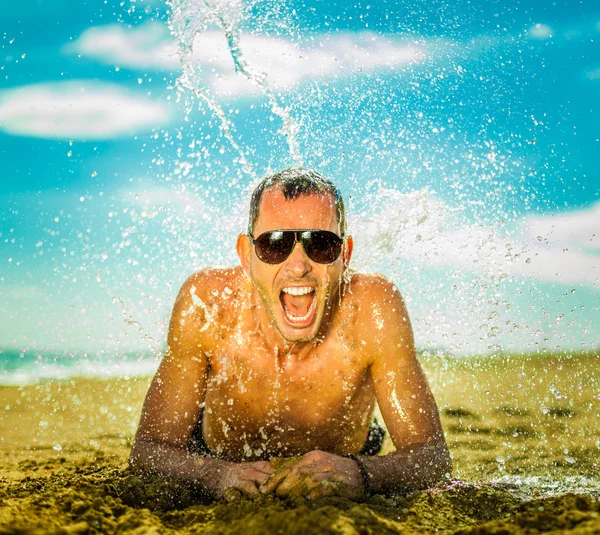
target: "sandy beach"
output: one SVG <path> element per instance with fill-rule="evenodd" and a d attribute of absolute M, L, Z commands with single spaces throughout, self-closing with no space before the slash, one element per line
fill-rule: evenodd
<path fill-rule="evenodd" d="M 297 500 L 283 501 L 270 497 L 233 503 L 202 504 L 192 489 L 154 480 L 142 480 L 126 471 L 126 461 L 150 378 L 100 380 L 82 378 L 0 388 L 0 534 L 16 533 L 348 533 L 600 533 L 600 356 L 594 354 L 563 356 L 503 356 L 472 359 L 426 356 L 421 359 L 439 406 L 454 465 L 454 479 L 433 489 L 392 497 L 375 496 L 363 504 L 333 497 L 312 503 Z M 388 442 L 383 453 L 393 450 Z"/>

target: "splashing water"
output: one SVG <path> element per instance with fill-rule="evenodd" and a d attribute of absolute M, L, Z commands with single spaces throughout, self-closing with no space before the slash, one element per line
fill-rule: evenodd
<path fill-rule="evenodd" d="M 510 307 L 508 302 L 500 299 L 502 282 L 515 272 L 514 264 L 526 248 L 523 244 L 510 245 L 497 229 L 467 222 L 459 208 L 452 208 L 444 203 L 427 188 L 408 193 L 385 187 L 381 184 L 375 184 L 374 190 L 369 196 L 369 211 L 350 218 L 351 227 L 355 229 L 356 251 L 353 261 L 354 269 L 362 270 L 380 269 L 390 274 L 392 279 L 402 288 L 408 302 L 413 302 L 416 310 L 413 319 L 418 333 L 424 333 L 429 344 L 460 353 L 466 336 L 480 340 L 479 351 L 492 352 L 501 349 L 500 340 L 495 338 L 501 331 L 499 324 L 503 308 Z M 486 321 L 458 324 L 454 315 L 448 315 L 445 306 L 440 310 L 439 286 L 433 292 L 433 299 L 425 299 L 426 305 L 414 298 L 415 289 L 428 285 L 421 273 L 422 269 L 458 271 L 458 267 L 473 274 L 467 284 L 463 283 L 454 275 L 454 286 L 463 314 L 469 317 L 487 318 Z M 463 334 L 455 340 L 451 333 L 458 331 Z M 507 249 L 516 252 L 507 255 Z"/>
<path fill-rule="evenodd" d="M 220 120 L 222 132 L 240 156 L 240 162 L 247 173 L 254 177 L 252 167 L 233 135 L 234 127 L 222 108 L 203 85 L 202 78 L 202 66 L 194 57 L 195 39 L 212 24 L 217 26 L 225 36 L 235 72 L 241 74 L 252 84 L 260 88 L 267 97 L 273 114 L 280 118 L 283 124 L 279 133 L 285 137 L 293 163 L 301 166 L 303 162 L 297 138 L 299 126 L 288 110 L 280 102 L 268 83 L 267 74 L 253 68 L 242 52 L 241 39 L 241 27 L 245 13 L 249 12 L 257 0 L 250 2 L 219 0 L 197 2 L 188 0 L 169 0 L 171 10 L 169 21 L 171 30 L 178 41 L 183 73 L 178 82 L 185 89 L 192 91 L 204 101 Z"/>
<path fill-rule="evenodd" d="M 135 327 L 141 338 L 156 357 L 162 357 L 162 353 L 163 345 L 162 341 L 156 340 L 152 335 L 147 332 L 145 328 L 140 322 L 136 320 L 134 316 L 123 301 L 119 296 L 114 296 L 112 299 L 113 304 L 118 304 L 121 309 L 123 316 L 124 325 Z"/>

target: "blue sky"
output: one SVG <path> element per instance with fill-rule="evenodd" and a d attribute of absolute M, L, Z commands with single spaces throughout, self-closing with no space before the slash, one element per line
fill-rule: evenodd
<path fill-rule="evenodd" d="M 169 6 L 161 1 L 90 2 L 27 0 L 0 6 L 0 162 L 3 173 L 0 185 L 0 347 L 48 349 L 114 353 L 131 349 L 161 349 L 173 297 L 186 276 L 202 266 L 234 264 L 234 237 L 243 229 L 249 188 L 262 174 L 301 162 L 336 180 L 349 200 L 351 229 L 357 239 L 356 269 L 382 271 L 396 282 L 407 299 L 420 348 L 446 347 L 457 353 L 548 350 L 597 347 L 600 336 L 600 48 L 600 8 L 593 2 L 353 2 L 214 2 L 221 14 L 221 25 L 188 0 L 173 0 L 169 27 Z M 232 56 L 224 33 L 234 28 L 241 52 Z"/>

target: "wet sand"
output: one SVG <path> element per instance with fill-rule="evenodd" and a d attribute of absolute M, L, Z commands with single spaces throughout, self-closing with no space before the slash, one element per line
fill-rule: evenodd
<path fill-rule="evenodd" d="M 301 500 L 282 501 L 269 497 L 230 504 L 203 504 L 195 490 L 156 480 L 142 480 L 124 470 L 149 378 L 106 380 L 79 379 L 19 387 L 0 387 L 0 533 L 251 533 L 480 533 L 600 533 L 600 356 L 593 354 L 576 356 L 506 357 L 464 360 L 445 357 L 421 358 L 439 406 L 454 465 L 454 480 L 431 490 L 391 497 L 376 496 L 361 504 L 333 497 L 309 504 Z"/>

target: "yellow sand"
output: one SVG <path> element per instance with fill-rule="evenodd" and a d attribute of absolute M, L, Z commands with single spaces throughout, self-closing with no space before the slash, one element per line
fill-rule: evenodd
<path fill-rule="evenodd" d="M 390 498 L 376 497 L 364 505 L 341 499 L 328 499 L 312 504 L 297 500 L 286 502 L 269 498 L 232 504 L 199 504 L 193 490 L 134 477 L 124 470 L 149 378 L 106 380 L 79 379 L 49 382 L 23 387 L 0 387 L 0 519 L 0 533 L 186 532 L 195 533 L 466 533 L 557 532 L 600 533 L 599 503 L 600 457 L 600 356 L 592 354 L 575 356 L 501 357 L 465 360 L 429 357 L 422 360 L 439 406 L 447 439 L 454 461 L 456 481 L 433 490 Z"/>

